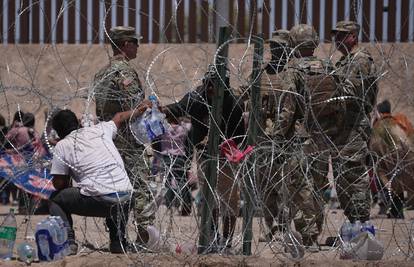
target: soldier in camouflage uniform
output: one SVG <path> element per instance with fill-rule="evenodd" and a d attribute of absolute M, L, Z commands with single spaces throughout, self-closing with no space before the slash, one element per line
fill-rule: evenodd
<path fill-rule="evenodd" d="M 94 95 L 96 102 L 96 115 L 101 120 L 107 120 L 113 117 L 115 113 L 132 109 L 145 100 L 145 93 L 140 81 L 137 73 L 129 63 L 130 60 L 136 58 L 137 49 L 139 45 L 139 39 L 135 32 L 135 28 L 119 26 L 110 29 L 109 38 L 112 46 L 113 54 L 109 64 L 98 72 L 95 76 L 94 81 Z M 153 223 L 155 216 L 155 202 L 146 182 L 146 178 L 150 175 L 144 152 L 144 147 L 135 140 L 126 122 L 118 131 L 118 135 L 114 142 L 122 157 L 129 177 L 134 188 L 134 217 L 137 230 L 137 244 L 145 244 L 148 240 L 147 226 Z"/>
<path fill-rule="evenodd" d="M 337 70 L 335 74 L 343 91 L 345 107 L 346 109 L 342 124 L 342 129 L 341 134 L 337 138 L 337 151 L 332 157 L 332 161 L 338 196 L 341 206 L 344 210 L 344 214 L 348 217 L 351 222 L 358 220 L 363 222 L 369 219 L 370 213 L 370 204 L 369 181 L 366 165 L 371 164 L 368 154 L 368 144 L 371 133 L 371 128 L 370 124 L 371 120 L 370 114 L 375 104 L 378 91 L 377 82 L 378 77 L 374 61 L 370 54 L 365 49 L 358 47 L 358 38 L 360 27 L 356 22 L 350 21 L 340 21 L 332 31 L 335 40 L 335 44 L 337 48 L 343 55 L 336 65 Z"/>
<path fill-rule="evenodd" d="M 321 223 L 317 223 L 323 213 L 322 206 L 313 191 L 317 187 L 316 182 L 323 183 L 328 167 L 325 152 L 313 142 L 312 133 L 320 127 L 313 112 L 325 112 L 324 108 L 319 105 L 322 99 L 329 97 L 335 89 L 335 83 L 328 73 L 332 68 L 330 64 L 313 56 L 314 51 L 318 44 L 319 40 L 316 32 L 312 26 L 301 24 L 293 27 L 290 31 L 290 46 L 293 51 L 293 57 L 289 61 L 283 76 L 281 103 L 281 109 L 276 122 L 275 141 L 284 143 L 283 147 L 290 147 L 290 150 L 284 150 L 286 161 L 283 167 L 282 197 L 284 205 L 290 208 L 289 221 L 300 211 L 300 219 L 295 221 L 295 228 L 301 234 L 303 243 L 312 252 L 318 251 L 317 238 L 320 232 Z"/>
<path fill-rule="evenodd" d="M 273 153 L 275 149 L 273 145 L 272 132 L 275 126 L 275 117 L 278 113 L 279 102 L 282 89 L 282 82 L 281 75 L 287 62 L 289 54 L 289 31 L 285 30 L 278 30 L 272 33 L 272 37 L 269 41 L 271 53 L 271 60 L 263 69 L 261 75 L 261 87 L 260 89 L 263 115 L 261 116 L 260 126 L 262 130 L 260 146 L 264 150 L 257 153 L 259 168 L 259 181 L 258 190 L 263 202 L 264 220 L 267 228 L 265 235 L 259 238 L 259 242 L 268 242 L 272 240 L 274 234 L 279 230 L 279 226 L 283 224 L 283 219 L 279 218 L 280 212 L 279 208 L 280 201 L 278 191 L 279 191 L 278 184 L 280 181 L 281 164 L 273 160 Z"/>

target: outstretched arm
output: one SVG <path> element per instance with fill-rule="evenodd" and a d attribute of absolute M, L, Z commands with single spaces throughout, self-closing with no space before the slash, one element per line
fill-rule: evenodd
<path fill-rule="evenodd" d="M 135 109 L 127 111 L 121 112 L 116 113 L 114 117 L 112 119 L 114 122 L 117 128 L 120 128 L 123 122 L 127 120 L 131 117 L 135 118 L 136 117 L 141 116 L 146 110 L 146 109 L 151 107 L 151 102 L 148 100 L 143 100 L 139 106 Z"/>

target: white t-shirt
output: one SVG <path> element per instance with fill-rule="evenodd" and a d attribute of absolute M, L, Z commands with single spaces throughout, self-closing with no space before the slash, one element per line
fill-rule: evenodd
<path fill-rule="evenodd" d="M 99 123 L 90 127 L 83 128 L 73 131 L 56 145 L 53 152 L 53 156 L 51 172 L 52 175 L 70 175 L 76 181 L 77 185 L 80 189 L 81 194 L 88 196 L 94 196 L 103 195 L 116 192 L 132 191 L 132 187 L 125 169 L 123 161 L 112 139 L 116 136 L 117 128 L 113 121 Z"/>

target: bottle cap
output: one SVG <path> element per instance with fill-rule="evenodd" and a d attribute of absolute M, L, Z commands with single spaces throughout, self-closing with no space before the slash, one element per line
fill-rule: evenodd
<path fill-rule="evenodd" d="M 157 101 L 157 97 L 154 95 L 150 95 L 149 98 L 150 101 Z"/>

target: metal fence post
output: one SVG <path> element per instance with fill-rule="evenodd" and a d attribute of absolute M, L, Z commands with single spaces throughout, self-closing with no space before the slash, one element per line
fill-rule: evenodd
<path fill-rule="evenodd" d="M 208 139 L 208 145 L 207 152 L 210 157 L 214 159 L 217 159 L 220 134 L 220 126 L 224 94 L 224 90 L 230 86 L 226 82 L 226 69 L 228 50 L 228 44 L 221 47 L 230 38 L 230 27 L 221 27 L 219 34 L 218 48 L 220 48 L 217 55 L 215 63 L 219 77 L 215 82 L 215 89 L 216 89 L 212 104 L 212 110 L 210 120 L 211 121 Z M 217 160 L 208 160 L 206 171 L 206 181 L 202 189 L 204 198 L 201 218 L 198 254 L 206 253 L 210 244 L 211 230 L 213 215 L 213 210 L 216 204 L 213 193 L 215 190 L 217 178 Z"/>
<path fill-rule="evenodd" d="M 260 82 L 261 64 L 263 56 L 263 40 L 262 36 L 252 38 L 254 45 L 253 68 L 252 72 L 251 103 L 251 109 L 249 115 L 248 144 L 252 145 L 256 145 L 258 131 L 259 127 L 258 123 L 260 114 Z M 255 156 L 253 153 L 249 158 L 248 167 L 249 175 L 245 174 L 244 177 L 244 182 L 243 193 L 245 203 L 243 211 L 243 255 L 251 255 L 251 243 L 253 235 L 252 232 L 252 224 L 255 208 L 255 202 L 252 183 L 255 179 L 256 175 L 256 167 L 251 163 L 254 163 Z"/>

